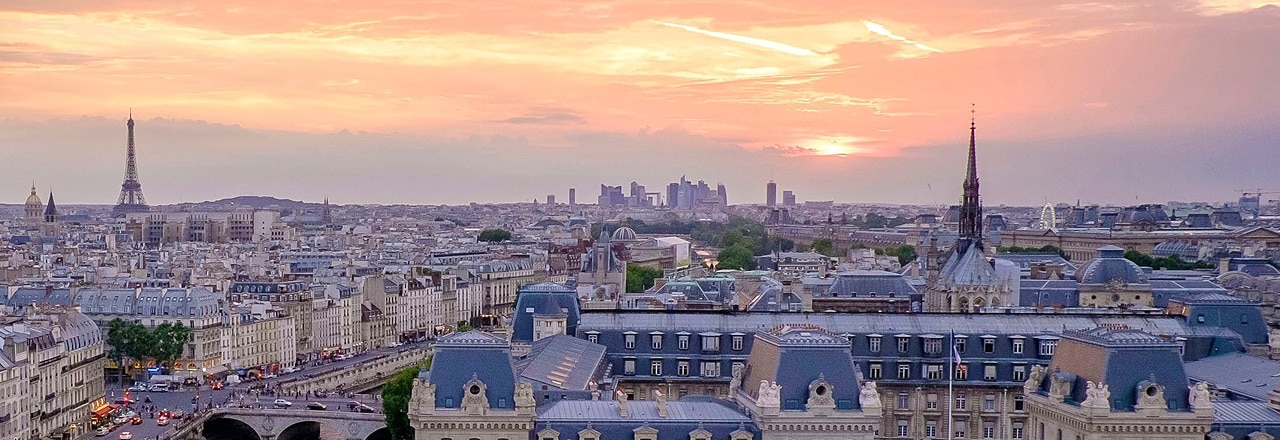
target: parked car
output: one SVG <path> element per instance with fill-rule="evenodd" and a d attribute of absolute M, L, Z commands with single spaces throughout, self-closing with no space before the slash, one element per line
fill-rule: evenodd
<path fill-rule="evenodd" d="M 102 427 L 98 427 L 95 431 L 95 436 L 105 436 L 109 434 L 110 430 L 109 428 L 105 426 L 100 426 Z"/>
<path fill-rule="evenodd" d="M 137 392 L 143 392 L 148 391 L 148 387 L 144 384 L 136 384 L 128 388 L 130 391 Z"/>
<path fill-rule="evenodd" d="M 131 432 L 127 431 L 124 431 L 118 434 L 120 435 L 118 436 L 119 440 L 132 440 L 132 436 Z"/>
<path fill-rule="evenodd" d="M 160 416 L 156 421 L 157 426 L 166 426 L 169 422 L 169 418 L 164 416 Z"/>
<path fill-rule="evenodd" d="M 317 402 L 309 402 L 306 406 L 307 409 L 316 410 L 327 410 L 327 406 L 321 403 Z"/>
<path fill-rule="evenodd" d="M 357 403 L 354 409 L 355 411 L 363 413 L 375 413 L 376 411 L 375 409 L 363 403 Z"/>
<path fill-rule="evenodd" d="M 292 402 L 284 399 L 274 399 L 273 406 L 280 408 L 288 408 L 292 406 Z"/>

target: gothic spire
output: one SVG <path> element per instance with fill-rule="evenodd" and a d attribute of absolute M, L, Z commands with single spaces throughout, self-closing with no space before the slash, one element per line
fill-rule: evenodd
<path fill-rule="evenodd" d="M 963 186 L 963 193 L 960 216 L 959 234 L 961 238 L 967 239 L 981 247 L 982 243 L 982 211 L 979 190 L 979 180 L 977 175 L 976 156 L 976 111 L 971 110 L 971 128 L 966 176 Z"/>

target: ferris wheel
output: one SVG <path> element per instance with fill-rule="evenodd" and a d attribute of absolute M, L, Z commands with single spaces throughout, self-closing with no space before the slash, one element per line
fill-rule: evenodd
<path fill-rule="evenodd" d="M 1057 221 L 1056 216 L 1056 212 L 1052 204 L 1047 202 L 1041 210 L 1040 218 L 1035 222 L 1034 227 L 1037 229 L 1048 229 L 1056 227 Z"/>

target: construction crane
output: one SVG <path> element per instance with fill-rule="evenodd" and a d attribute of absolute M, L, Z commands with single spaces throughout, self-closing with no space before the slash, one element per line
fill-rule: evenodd
<path fill-rule="evenodd" d="M 1280 194 L 1280 190 L 1265 190 L 1261 188 L 1254 189 L 1256 190 L 1244 189 L 1239 190 L 1242 196 L 1239 202 L 1241 211 L 1246 211 L 1252 214 L 1254 222 L 1257 223 L 1262 210 L 1263 195 Z M 1275 200 L 1267 200 L 1268 203 L 1277 201 Z"/>

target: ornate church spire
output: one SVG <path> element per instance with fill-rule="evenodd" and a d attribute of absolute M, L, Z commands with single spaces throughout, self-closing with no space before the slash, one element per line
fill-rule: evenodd
<path fill-rule="evenodd" d="M 966 239 L 982 248 L 982 210 L 979 192 L 979 180 L 977 175 L 976 156 L 976 111 L 971 110 L 971 129 L 966 176 L 963 186 L 963 192 L 959 224 L 959 235 L 962 239 Z"/>

